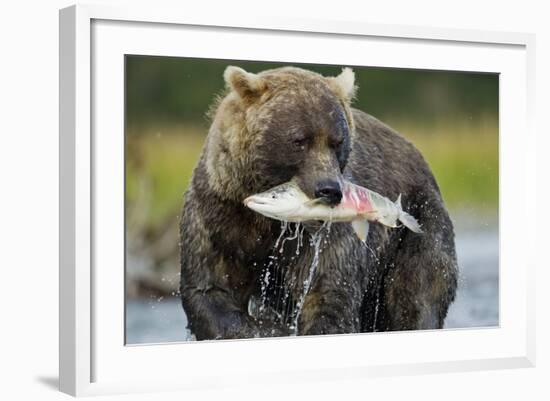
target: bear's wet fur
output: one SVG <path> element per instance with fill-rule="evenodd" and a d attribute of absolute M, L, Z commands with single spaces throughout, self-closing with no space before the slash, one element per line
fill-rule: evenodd
<path fill-rule="evenodd" d="M 274 245 L 281 232 L 281 223 L 252 212 L 241 203 L 247 197 L 293 179 L 309 197 L 316 197 L 319 183 L 345 178 L 394 200 L 401 194 L 404 208 L 420 222 L 424 233 L 416 234 L 404 228 L 391 229 L 372 223 L 366 246 L 355 236 L 350 223 L 333 223 L 321 253 L 313 281 L 304 302 L 296 331 L 300 335 L 442 328 L 447 311 L 455 296 L 458 272 L 452 223 L 446 210 L 437 184 L 427 164 L 417 149 L 398 133 L 372 116 L 351 107 L 356 88 L 353 71 L 346 67 L 338 77 L 327 77 L 299 68 L 285 67 L 254 74 L 230 65 L 224 75 L 228 90 L 212 109 L 212 122 L 205 145 L 186 194 L 180 227 L 181 251 L 181 299 L 191 330 L 198 340 L 281 336 L 291 334 L 292 312 L 299 298 L 313 258 L 313 248 L 308 244 L 319 223 L 306 224 L 304 243 L 296 257 L 297 239 L 285 242 L 282 254 L 275 255 Z M 263 287 L 273 318 L 260 318 L 250 311 L 251 300 L 258 299 Z M 265 269 L 270 272 L 272 280 L 265 286 Z M 288 295 L 281 303 L 281 291 Z"/>

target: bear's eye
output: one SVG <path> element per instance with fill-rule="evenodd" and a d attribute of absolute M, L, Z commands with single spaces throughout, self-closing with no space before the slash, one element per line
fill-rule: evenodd
<path fill-rule="evenodd" d="M 304 150 L 308 142 L 308 138 L 298 138 L 300 139 L 295 139 L 293 142 L 294 147 L 301 150 Z"/>
<path fill-rule="evenodd" d="M 330 146 L 335 149 L 339 148 L 343 143 L 343 137 L 340 137 L 331 141 L 330 142 Z"/>

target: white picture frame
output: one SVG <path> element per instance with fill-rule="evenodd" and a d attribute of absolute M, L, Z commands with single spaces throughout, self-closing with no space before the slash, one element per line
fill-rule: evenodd
<path fill-rule="evenodd" d="M 527 237 L 511 229 L 517 219 L 527 226 L 524 232 L 535 232 L 536 212 L 530 205 L 526 195 L 535 191 L 535 137 L 531 127 L 534 96 L 534 36 L 529 34 L 367 24 L 363 22 L 344 22 L 269 18 L 251 15 L 237 19 L 216 19 L 206 15 L 187 15 L 184 10 L 169 11 L 152 8 L 114 8 L 106 6 L 79 5 L 60 10 L 60 390 L 73 395 L 88 395 L 246 385 L 247 381 L 261 382 L 352 378 L 358 380 L 373 376 L 534 366 L 535 356 L 534 325 L 534 255 Z M 122 182 L 123 107 L 122 63 L 124 53 L 141 54 L 287 61 L 336 62 L 342 64 L 365 65 L 365 52 L 357 55 L 349 50 L 364 47 L 372 57 L 367 65 L 494 72 L 501 74 L 500 103 L 500 233 L 501 248 L 500 325 L 496 328 L 391 333 L 151 345 L 140 347 L 125 347 L 123 333 L 123 269 Z M 330 47 L 335 39 L 342 50 L 320 54 L 315 52 L 321 45 Z M 196 39 L 201 46 L 182 46 L 178 38 Z M 270 44 L 270 53 L 254 45 L 259 37 Z M 219 35 L 224 34 L 224 41 L 239 40 L 239 47 L 220 44 Z M 262 365 L 260 357 L 271 360 L 270 366 Z M 177 366 L 184 357 L 187 367 Z M 406 57 L 412 48 L 416 57 Z M 292 39 L 295 48 L 284 43 Z"/>

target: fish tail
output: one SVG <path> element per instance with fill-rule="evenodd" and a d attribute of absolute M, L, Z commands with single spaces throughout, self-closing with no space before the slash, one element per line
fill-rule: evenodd
<path fill-rule="evenodd" d="M 410 230 L 416 233 L 421 233 L 423 232 L 420 225 L 415 218 L 406 212 L 402 210 L 401 199 L 401 193 L 395 203 L 396 207 L 398 208 L 399 212 L 398 220 Z"/>

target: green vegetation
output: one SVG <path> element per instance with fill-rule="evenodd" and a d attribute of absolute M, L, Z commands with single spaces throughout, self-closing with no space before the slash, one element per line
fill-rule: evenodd
<path fill-rule="evenodd" d="M 389 123 L 417 146 L 430 165 L 435 175 L 446 203 L 452 209 L 459 210 L 474 207 L 482 211 L 496 208 L 498 204 L 498 158 L 497 121 L 493 118 L 487 118 L 473 125 L 463 121 L 444 121 L 427 127 L 408 122 Z M 168 126 L 163 128 L 149 129 L 141 133 L 128 136 L 127 173 L 127 199 L 131 205 L 138 202 L 137 198 L 144 195 L 144 191 L 148 192 L 146 208 L 148 224 L 160 224 L 171 217 L 178 215 L 183 202 L 183 196 L 191 177 L 193 169 L 199 157 L 205 138 L 205 129 L 194 127 Z"/>
<path fill-rule="evenodd" d="M 433 123 L 444 117 L 475 118 L 479 115 L 498 115 L 498 75 L 473 73 L 366 67 L 354 67 L 359 92 L 354 106 L 382 119 L 405 118 L 414 122 Z M 205 114 L 216 95 L 222 92 L 224 87 L 223 72 L 228 65 L 237 65 L 251 72 L 258 72 L 268 69 L 280 67 L 285 64 L 228 60 L 213 60 L 142 56 L 126 56 L 126 86 L 127 120 L 130 125 L 177 124 L 191 122 L 195 125 L 207 125 Z M 328 76 L 338 75 L 343 67 L 309 64 L 292 64 Z"/>
<path fill-rule="evenodd" d="M 436 124 L 428 129 L 409 124 L 395 124 L 394 127 L 399 130 L 416 145 L 428 162 L 435 176 L 444 199 L 450 209 L 461 210 L 475 208 L 481 212 L 498 209 L 499 180 L 498 133 L 498 123 L 495 118 L 485 118 L 479 123 L 473 125 L 463 121 L 447 121 Z"/>
<path fill-rule="evenodd" d="M 205 138 L 205 130 L 180 126 L 166 126 L 168 127 L 146 130 L 139 135 L 129 135 L 127 139 L 126 176 L 126 195 L 129 205 L 138 203 L 147 210 L 147 219 L 151 224 L 162 223 L 165 219 L 178 214 L 183 202 L 183 195 L 190 181 L 194 167 L 199 158 Z M 140 202 L 140 198 L 145 198 L 145 202 Z"/>

